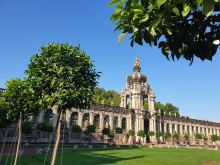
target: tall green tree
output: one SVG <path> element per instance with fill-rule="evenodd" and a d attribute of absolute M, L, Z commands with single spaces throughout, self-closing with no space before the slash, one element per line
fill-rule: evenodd
<path fill-rule="evenodd" d="M 120 102 L 120 94 L 113 90 L 106 90 L 103 88 L 97 88 L 95 89 L 94 98 L 94 102 L 98 104 L 100 104 L 105 103 L 103 104 L 110 105 L 119 106 Z"/>
<path fill-rule="evenodd" d="M 32 112 L 36 114 L 37 112 L 38 114 L 39 106 L 37 103 L 37 98 L 35 94 L 35 93 L 31 87 L 29 80 L 25 79 L 24 80 L 18 79 L 12 79 L 6 83 L 6 90 L 2 93 L 2 97 L 6 111 L 7 118 L 11 121 L 15 121 L 14 122 L 18 121 L 18 135 L 16 152 L 15 156 L 14 165 L 18 164 L 17 163 L 20 146 L 21 141 L 22 127 L 22 121 L 25 113 L 29 113 Z"/>
<path fill-rule="evenodd" d="M 1 130 L 3 137 L 4 135 L 4 140 L 3 144 L 1 148 L 0 158 L 0 162 L 2 162 L 2 158 L 5 146 L 7 135 L 8 132 L 7 127 L 11 124 L 12 120 L 11 122 L 7 117 L 7 110 L 5 106 L 5 102 L 3 96 L 1 94 L 3 93 L 0 93 L 0 132 Z"/>
<path fill-rule="evenodd" d="M 145 43 L 149 45 L 154 45 L 161 49 L 162 52 L 169 60 L 170 56 L 173 60 L 182 57 L 192 62 L 195 56 L 203 60 L 212 60 L 212 58 L 216 53 L 218 46 L 212 43 L 217 39 L 220 40 L 220 28 L 219 24 L 220 16 L 220 2 L 217 0 L 196 0 L 192 1 L 182 0 L 113 0 L 108 4 L 111 6 L 115 5 L 115 10 L 110 18 L 116 25 L 115 30 L 122 32 L 118 40 L 119 44 L 127 34 L 130 34 L 131 46 L 132 46 L 136 43 L 142 46 Z"/>
<path fill-rule="evenodd" d="M 74 47 L 70 45 L 66 44 L 59 44 L 54 43 L 41 47 L 41 48 L 39 53 L 32 56 L 30 63 L 26 72 L 28 76 L 28 78 L 32 83 L 33 88 L 39 98 L 39 104 L 47 108 L 50 107 L 57 106 L 59 115 L 58 119 L 55 145 L 54 145 L 52 157 L 51 161 L 51 165 L 55 165 L 56 155 L 60 139 L 60 134 L 62 117 L 65 112 L 68 108 L 87 108 L 91 103 L 93 99 L 94 90 L 97 85 L 97 78 L 99 77 L 99 73 L 97 73 L 92 62 L 91 61 L 89 56 L 87 56 L 85 52 L 81 50 L 79 46 Z"/>

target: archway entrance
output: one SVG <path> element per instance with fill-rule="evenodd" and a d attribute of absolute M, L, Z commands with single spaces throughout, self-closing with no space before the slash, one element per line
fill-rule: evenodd
<path fill-rule="evenodd" d="M 146 134 L 146 139 L 147 143 L 150 143 L 150 137 L 148 136 L 149 128 L 149 119 L 144 119 L 144 130 Z"/>

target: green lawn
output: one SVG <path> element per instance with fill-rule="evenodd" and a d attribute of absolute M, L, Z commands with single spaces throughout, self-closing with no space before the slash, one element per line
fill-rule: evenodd
<path fill-rule="evenodd" d="M 143 149 L 131 149 L 107 150 L 97 151 L 93 150 L 87 151 L 83 150 L 79 151 L 75 151 L 66 149 L 63 155 L 63 165 L 108 165 L 112 164 L 123 165 L 200 165 L 212 161 L 216 161 L 216 165 L 220 165 L 220 151 L 213 151 L 194 149 L 181 149 L 171 148 L 153 149 L 145 148 Z M 21 157 L 20 162 L 21 165 L 42 165 L 43 163 L 44 155 L 27 155 Z M 59 152 L 57 159 L 57 165 L 61 165 L 60 160 L 61 155 Z M 46 164 L 49 165 L 49 159 Z"/>

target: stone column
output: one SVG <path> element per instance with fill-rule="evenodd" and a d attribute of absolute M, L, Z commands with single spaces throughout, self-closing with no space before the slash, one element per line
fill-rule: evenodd
<path fill-rule="evenodd" d="M 132 129 L 132 115 L 130 114 L 128 115 L 126 121 L 127 119 L 127 131 L 131 129 Z"/>
<path fill-rule="evenodd" d="M 171 134 L 173 134 L 172 125 L 171 121 L 170 123 L 169 121 L 169 130 Z"/>
<path fill-rule="evenodd" d="M 110 129 L 113 130 L 113 124 L 114 114 L 112 112 L 109 116 L 109 121 Z"/>
<path fill-rule="evenodd" d="M 153 118 L 149 119 L 149 123 L 150 127 L 149 126 L 150 131 L 154 131 L 152 132 L 156 133 L 155 121 L 155 117 L 151 117 Z M 154 143 L 156 142 L 156 136 L 152 136 L 154 137 L 150 137 L 151 142 Z"/>
<path fill-rule="evenodd" d="M 89 124 L 92 125 L 94 124 L 94 112 L 90 112 L 89 115 Z"/>
<path fill-rule="evenodd" d="M 101 131 L 104 127 L 104 117 L 103 113 L 98 114 L 100 115 L 100 129 Z"/>
<path fill-rule="evenodd" d="M 119 114 L 118 119 L 118 127 L 121 128 L 122 128 L 122 116 L 123 115 Z"/>
<path fill-rule="evenodd" d="M 179 125 L 179 132 L 180 130 L 179 134 L 182 135 L 183 135 L 183 124 L 181 122 Z"/>
<path fill-rule="evenodd" d="M 175 133 L 179 132 L 177 130 L 178 125 L 175 121 L 174 128 Z"/>
<path fill-rule="evenodd" d="M 139 119 L 140 126 L 140 130 L 144 130 L 144 119 L 142 114 Z"/>
<path fill-rule="evenodd" d="M 52 109 L 53 113 L 53 126 L 55 129 L 56 125 L 58 118 L 58 106 L 54 106 Z"/>
<path fill-rule="evenodd" d="M 66 124 L 67 128 L 70 128 L 70 125 L 71 113 L 68 109 L 66 112 Z"/>
<path fill-rule="evenodd" d="M 78 124 L 81 128 L 82 126 L 82 124 L 83 112 L 78 112 Z"/>
<path fill-rule="evenodd" d="M 44 122 L 43 121 L 43 117 L 44 113 L 42 112 L 40 112 L 38 116 L 38 123 Z"/>
<path fill-rule="evenodd" d="M 164 133 L 168 132 L 167 131 L 167 124 L 168 123 L 164 122 Z"/>

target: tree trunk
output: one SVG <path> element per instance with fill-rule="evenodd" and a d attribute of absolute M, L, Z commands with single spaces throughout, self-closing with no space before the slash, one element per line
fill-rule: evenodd
<path fill-rule="evenodd" d="M 22 126 L 22 112 L 20 112 L 20 114 L 18 126 L 18 139 L 16 153 L 14 163 L 14 165 L 18 164 L 17 163 L 18 158 L 19 154 L 20 147 L 21 141 Z"/>
<path fill-rule="evenodd" d="M 7 127 L 5 131 L 5 136 L 3 144 L 0 155 L 0 165 L 1 163 L 3 154 L 5 146 L 6 141 L 8 133 Z"/>
<path fill-rule="evenodd" d="M 61 127 L 62 115 L 62 111 L 61 111 L 58 118 L 58 124 L 57 122 L 58 126 L 57 124 L 56 138 L 54 146 L 51 160 L 50 165 L 54 165 L 55 164 L 57 152 L 60 140 Z"/>

